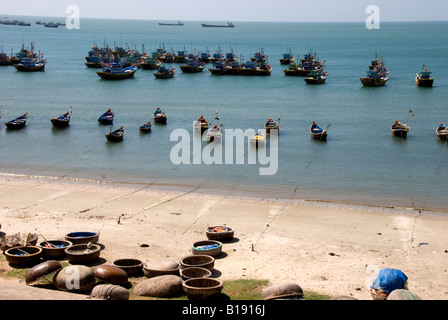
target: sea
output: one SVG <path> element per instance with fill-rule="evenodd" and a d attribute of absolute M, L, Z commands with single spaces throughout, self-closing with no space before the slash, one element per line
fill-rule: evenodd
<path fill-rule="evenodd" d="M 0 130 L 0 171 L 6 175 L 29 176 L 47 176 L 76 181 L 81 179 L 131 185 L 146 188 L 268 199 L 400 208 L 448 214 L 448 157 L 447 142 L 438 140 L 435 130 L 441 122 L 448 122 L 448 22 L 382 22 L 379 29 L 368 29 L 364 22 L 350 23 L 253 22 L 233 21 L 235 28 L 203 28 L 200 21 L 182 21 L 184 26 L 161 26 L 154 20 L 81 19 L 79 29 L 47 28 L 35 21 L 65 22 L 65 18 L 11 16 L 7 18 L 29 21 L 32 26 L 0 25 L 1 48 L 8 55 L 34 43 L 34 51 L 42 53 L 47 62 L 44 72 L 19 72 L 12 66 L 0 66 L 0 111 L 2 115 Z M 85 67 L 85 56 L 95 46 L 122 47 L 150 53 L 160 48 L 190 53 L 232 51 L 242 60 L 247 61 L 258 51 L 263 51 L 272 67 L 271 76 L 216 76 L 208 72 L 209 63 L 202 73 L 189 74 L 180 72 L 180 64 L 169 64 L 177 70 L 173 79 L 155 79 L 153 70 L 139 69 L 133 78 L 117 81 L 99 79 L 96 69 Z M 202 115 L 225 130 L 262 130 L 267 118 L 280 119 L 278 143 L 269 138 L 265 147 L 257 148 L 246 142 L 241 158 L 226 161 L 176 163 L 173 159 L 181 143 L 192 147 L 181 149 L 187 159 L 193 159 L 193 122 Z M 310 50 L 324 63 L 329 79 L 322 85 L 307 85 L 302 77 L 285 76 L 279 59 L 290 50 L 298 60 Z M 390 71 L 390 78 L 384 87 L 363 87 L 360 81 L 374 57 L 383 58 Z M 154 124 L 150 133 L 140 134 L 139 126 L 150 120 L 156 107 L 161 107 L 168 115 L 167 125 Z M 435 80 L 432 89 L 415 86 L 415 77 L 424 65 L 430 69 Z M 16 131 L 7 130 L 4 123 L 26 112 L 30 115 L 26 127 Z M 65 112 L 72 109 L 71 125 L 64 129 L 55 129 L 49 121 Z M 390 127 L 395 120 L 405 123 L 411 128 L 406 139 L 391 136 Z M 328 131 L 327 142 L 311 139 L 309 130 L 313 120 Z M 121 126 L 125 128 L 124 141 L 117 143 L 106 141 L 105 134 Z M 115 113 L 114 125 L 98 125 L 97 118 L 109 108 Z M 210 151 L 207 141 L 198 141 L 203 154 Z M 259 168 L 276 167 L 272 174 L 262 175 Z M 180 138 L 178 132 L 191 133 L 191 140 Z M 228 141 L 224 133 L 223 146 Z"/>

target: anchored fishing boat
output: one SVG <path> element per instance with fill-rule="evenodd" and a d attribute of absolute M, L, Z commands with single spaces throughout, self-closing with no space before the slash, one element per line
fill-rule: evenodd
<path fill-rule="evenodd" d="M 371 61 L 371 63 L 367 72 L 367 76 L 365 77 L 360 78 L 361 81 L 364 86 L 374 86 L 372 87 L 380 86 L 384 86 L 389 78 L 389 71 L 385 66 L 385 64 L 383 58 L 379 59 L 375 57 L 376 58 Z"/>
<path fill-rule="evenodd" d="M 134 76 L 134 75 L 138 68 L 136 66 L 132 66 L 124 68 L 123 68 L 121 64 L 116 62 L 112 62 L 114 63 L 104 65 L 102 70 L 101 72 L 97 72 L 98 76 L 102 79 L 113 80 L 117 80 L 126 79 Z"/>
<path fill-rule="evenodd" d="M 222 137 L 222 132 L 221 128 L 217 125 L 215 125 L 212 129 L 208 130 L 206 136 L 207 141 L 213 142 L 214 141 L 218 142 L 221 141 Z"/>
<path fill-rule="evenodd" d="M 194 123 L 194 130 L 195 130 L 199 131 L 200 129 L 201 134 L 209 128 L 209 122 L 205 119 L 203 115 L 201 115 L 199 119 Z"/>
<path fill-rule="evenodd" d="M 266 141 L 266 137 L 260 132 L 259 132 L 251 138 L 250 141 L 251 144 L 256 146 L 256 147 L 260 146 L 265 145 Z"/>
<path fill-rule="evenodd" d="M 147 133 L 151 131 L 152 127 L 151 121 L 148 121 L 148 122 L 144 124 L 139 127 L 140 132 L 145 133 Z"/>
<path fill-rule="evenodd" d="M 187 60 L 186 63 L 186 65 L 181 65 L 180 67 L 182 72 L 189 73 L 195 73 L 202 72 L 204 68 L 204 63 L 197 60 Z"/>
<path fill-rule="evenodd" d="M 122 125 L 120 128 L 110 132 L 110 133 L 105 134 L 107 140 L 114 142 L 122 141 L 124 136 L 124 128 Z"/>
<path fill-rule="evenodd" d="M 448 127 L 445 126 L 444 123 L 440 123 L 440 124 L 436 130 L 437 137 L 441 140 L 448 140 Z"/>
<path fill-rule="evenodd" d="M 28 117 L 28 113 L 26 113 L 21 116 L 7 122 L 5 122 L 5 124 L 8 129 L 15 130 L 20 129 L 26 126 L 26 121 Z"/>
<path fill-rule="evenodd" d="M 31 72 L 36 71 L 44 71 L 46 63 L 46 60 L 42 59 L 43 58 L 38 59 L 32 58 L 21 58 L 18 64 L 13 64 L 17 71 L 27 71 Z"/>
<path fill-rule="evenodd" d="M 175 73 L 176 73 L 176 69 L 174 68 L 168 69 L 165 65 L 161 65 L 154 74 L 155 77 L 158 78 L 166 79 L 167 78 L 173 78 Z"/>
<path fill-rule="evenodd" d="M 164 124 L 166 124 L 167 120 L 167 116 L 166 116 L 165 112 L 164 112 L 159 108 L 161 107 L 157 107 L 157 108 L 153 115 L 154 122 Z"/>
<path fill-rule="evenodd" d="M 416 74 L 416 79 L 415 77 L 416 84 L 417 86 L 424 87 L 432 87 L 434 80 L 435 79 L 431 78 L 431 72 L 427 69 L 425 65 L 423 65 L 423 70 L 418 74 Z"/>
<path fill-rule="evenodd" d="M 176 22 L 178 23 L 160 23 L 159 21 L 159 25 L 164 26 L 183 26 L 184 24 L 179 21 Z"/>
<path fill-rule="evenodd" d="M 295 60 L 295 59 L 292 53 L 291 49 L 286 53 L 284 53 L 280 59 L 280 64 L 284 65 L 288 65 L 294 62 Z"/>
<path fill-rule="evenodd" d="M 218 27 L 231 28 L 235 27 L 233 23 L 229 22 L 226 23 L 228 24 L 223 25 L 211 24 L 201 23 L 202 27 Z"/>
<path fill-rule="evenodd" d="M 397 120 L 392 124 L 391 129 L 392 135 L 399 137 L 405 138 L 410 129 L 406 124 L 403 124 Z"/>
<path fill-rule="evenodd" d="M 56 127 L 60 127 L 60 128 L 69 126 L 71 113 L 72 112 L 68 111 L 67 112 L 60 116 L 56 118 L 51 119 L 51 121 L 52 125 Z"/>
<path fill-rule="evenodd" d="M 272 129 L 276 129 L 279 130 L 280 123 L 280 119 L 277 120 L 279 121 L 276 121 L 271 118 L 270 117 L 264 125 L 265 130 L 266 128 L 266 133 L 267 135 L 270 134 L 270 130 Z"/>
<path fill-rule="evenodd" d="M 111 125 L 113 123 L 114 117 L 114 113 L 110 110 L 112 109 L 109 109 L 98 118 L 98 122 L 101 124 L 107 125 Z"/>
<path fill-rule="evenodd" d="M 322 129 L 314 120 L 310 128 L 310 133 L 312 138 L 315 139 L 322 141 L 326 141 L 327 137 L 328 134 L 326 129 Z M 328 130 L 328 127 L 327 128 Z"/>
<path fill-rule="evenodd" d="M 319 72 L 312 70 L 314 71 L 310 71 L 310 73 L 304 79 L 307 84 L 324 84 L 328 76 L 327 72 Z"/>

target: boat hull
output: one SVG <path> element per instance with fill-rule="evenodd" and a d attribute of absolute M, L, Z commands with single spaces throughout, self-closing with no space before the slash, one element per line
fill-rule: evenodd
<path fill-rule="evenodd" d="M 154 116 L 154 122 L 162 124 L 166 124 L 167 122 L 167 118 L 166 116 L 162 116 L 160 117 Z"/>
<path fill-rule="evenodd" d="M 102 68 L 103 66 L 103 64 L 101 63 L 94 63 L 88 62 L 84 64 L 86 65 L 86 66 L 90 68 Z"/>
<path fill-rule="evenodd" d="M 166 79 L 173 78 L 174 76 L 174 74 L 158 73 L 154 73 L 154 76 L 157 78 L 162 79 Z"/>
<path fill-rule="evenodd" d="M 326 132 L 318 133 L 319 134 L 313 133 L 311 131 L 311 138 L 322 141 L 326 141 L 327 140 L 327 136 L 328 134 Z"/>
<path fill-rule="evenodd" d="M 397 137 L 406 138 L 408 133 L 408 130 L 406 129 L 392 129 L 391 132 L 392 130 L 392 135 Z"/>
<path fill-rule="evenodd" d="M 117 73 L 101 72 L 97 72 L 98 76 L 102 79 L 111 80 L 120 80 L 129 78 L 134 77 L 136 70 L 132 70 L 134 71 L 131 71 L 123 73 Z"/>
<path fill-rule="evenodd" d="M 446 131 L 439 131 L 437 128 L 436 130 L 436 134 L 438 138 L 439 139 L 443 141 L 444 141 L 448 140 L 448 131 L 444 130 Z"/>
<path fill-rule="evenodd" d="M 45 67 L 45 64 L 40 65 L 36 66 L 29 66 L 18 64 L 14 64 L 14 68 L 15 67 L 17 71 L 26 71 L 30 72 L 39 71 L 44 71 Z"/>
<path fill-rule="evenodd" d="M 321 84 L 325 83 L 326 79 L 318 79 L 310 78 L 306 78 L 305 81 L 308 84 Z"/>
<path fill-rule="evenodd" d="M 381 86 L 385 86 L 386 83 L 388 79 L 386 78 L 377 79 L 375 78 L 360 78 L 360 80 L 364 87 L 365 86 L 374 87 Z"/>
<path fill-rule="evenodd" d="M 434 79 L 417 79 L 416 81 L 416 85 L 420 87 L 432 87 L 433 85 Z"/>
<path fill-rule="evenodd" d="M 51 118 L 51 122 L 54 127 L 62 128 L 70 126 L 69 125 L 69 120 L 52 119 Z"/>
<path fill-rule="evenodd" d="M 198 73 L 203 71 L 204 67 L 198 67 L 184 66 L 180 66 L 182 72 L 187 73 Z"/>

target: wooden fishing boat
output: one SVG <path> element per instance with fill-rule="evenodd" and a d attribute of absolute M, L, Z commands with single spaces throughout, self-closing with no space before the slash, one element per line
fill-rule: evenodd
<path fill-rule="evenodd" d="M 8 65 L 12 65 L 11 59 L 6 53 L 2 52 L 0 52 L 0 65 L 4 65 L 2 66 Z"/>
<path fill-rule="evenodd" d="M 141 62 L 141 65 L 142 69 L 147 70 L 156 70 L 161 66 L 162 62 L 156 58 L 154 57 L 148 57 L 150 58 L 146 58 L 142 64 Z"/>
<path fill-rule="evenodd" d="M 315 139 L 322 141 L 326 141 L 327 137 L 328 134 L 326 129 L 322 129 L 314 120 L 310 128 L 310 133 L 312 138 Z"/>
<path fill-rule="evenodd" d="M 112 109 L 109 109 L 98 118 L 98 122 L 101 124 L 107 125 L 111 125 L 113 123 L 114 117 L 114 113 L 110 110 Z"/>
<path fill-rule="evenodd" d="M 213 63 L 213 67 L 208 69 L 212 75 L 239 75 L 240 73 L 240 69 L 242 68 L 242 64 L 241 64 L 237 61 L 231 61 L 227 62 L 221 61 L 214 61 Z"/>
<path fill-rule="evenodd" d="M 26 126 L 26 121 L 28 117 L 28 113 L 26 113 L 21 116 L 7 122 L 5 122 L 5 124 L 8 129 L 15 130 L 20 129 Z"/>
<path fill-rule="evenodd" d="M 312 52 L 307 52 L 304 56 L 298 63 L 291 62 L 287 69 L 283 70 L 286 76 L 306 76 L 312 71 L 321 72 L 323 69 L 323 63 L 315 56 L 317 55 L 310 53 Z"/>
<path fill-rule="evenodd" d="M 243 75 L 256 76 L 268 76 L 272 73 L 272 68 L 269 64 L 262 62 L 251 61 L 247 61 L 239 70 L 239 74 Z"/>
<path fill-rule="evenodd" d="M 97 72 L 98 76 L 102 79 L 113 80 L 120 80 L 129 78 L 134 76 L 135 72 L 139 69 L 135 66 L 133 66 L 124 68 L 120 65 L 122 64 L 116 63 L 115 62 L 108 65 L 103 65 L 103 70 L 99 72 Z"/>
<path fill-rule="evenodd" d="M 58 127 L 65 127 L 69 126 L 70 120 L 70 110 L 62 115 L 56 118 L 51 119 L 51 122 L 53 126 Z"/>
<path fill-rule="evenodd" d="M 202 72 L 204 68 L 204 63 L 197 60 L 187 60 L 186 65 L 181 65 L 180 67 L 182 72 L 189 73 L 195 73 Z"/>
<path fill-rule="evenodd" d="M 105 134 L 107 140 L 114 142 L 122 141 L 124 136 L 124 128 L 122 125 L 120 128 L 110 132 L 110 133 Z"/>
<path fill-rule="evenodd" d="M 158 78 L 166 79 L 167 78 L 173 78 L 175 73 L 176 73 L 176 69 L 174 68 L 172 68 L 170 69 L 163 65 L 161 65 L 154 74 L 155 77 Z"/>
<path fill-rule="evenodd" d="M 148 122 L 139 127 L 140 132 L 145 133 L 149 133 L 151 131 L 152 127 L 152 125 L 150 121 L 148 121 Z"/>
<path fill-rule="evenodd" d="M 280 64 L 284 65 L 288 65 L 294 62 L 295 60 L 294 55 L 293 57 L 292 52 L 293 51 L 289 50 L 290 51 L 282 55 L 282 58 L 280 58 Z"/>
<path fill-rule="evenodd" d="M 399 137 L 405 138 L 410 129 L 406 124 L 403 124 L 397 120 L 392 124 L 391 129 L 392 135 Z"/>
<path fill-rule="evenodd" d="M 307 84 L 324 84 L 327 78 L 328 77 L 327 72 L 322 72 L 310 71 L 310 72 L 306 78 L 304 79 Z"/>
<path fill-rule="evenodd" d="M 159 108 L 161 107 L 157 107 L 157 108 L 153 115 L 154 122 L 162 124 L 166 124 L 167 120 L 167 116 L 166 116 L 165 112 L 164 112 Z"/>
<path fill-rule="evenodd" d="M 436 133 L 437 137 L 441 140 L 448 140 L 448 127 L 445 126 L 444 123 L 440 123 L 439 127 L 436 129 Z"/>
<path fill-rule="evenodd" d="M 279 130 L 280 123 L 280 119 L 277 121 L 276 121 L 271 118 L 270 117 L 264 125 L 265 130 L 266 128 L 266 133 L 267 135 L 271 133 L 270 132 L 271 129 L 275 129 Z"/>
<path fill-rule="evenodd" d="M 18 64 L 13 64 L 17 71 L 27 71 L 31 72 L 36 71 L 44 71 L 46 63 L 46 61 L 42 59 L 26 58 L 21 58 Z"/>
<path fill-rule="evenodd" d="M 256 147 L 265 145 L 266 141 L 266 137 L 260 132 L 259 132 L 250 139 L 250 143 L 253 145 L 257 146 Z"/>
<path fill-rule="evenodd" d="M 200 129 L 201 134 L 209 128 L 209 122 L 205 119 L 203 115 L 201 115 L 201 116 L 194 124 L 194 130 L 195 130 L 199 131 Z"/>
<path fill-rule="evenodd" d="M 208 130 L 206 136 L 207 141 L 213 142 L 214 141 L 218 142 L 221 141 L 222 137 L 222 132 L 221 128 L 217 125 L 215 125 L 212 129 Z"/>
<path fill-rule="evenodd" d="M 379 59 L 375 57 L 371 62 L 366 77 L 360 78 L 361 83 L 365 86 L 369 86 L 373 87 L 380 86 L 384 86 L 389 78 L 389 70 L 385 66 L 383 59 Z"/>
<path fill-rule="evenodd" d="M 434 80 L 435 79 L 431 78 L 431 72 L 427 69 L 425 65 L 423 65 L 423 70 L 418 74 L 416 74 L 416 79 L 415 77 L 416 84 L 417 86 L 422 87 L 432 87 Z"/>
<path fill-rule="evenodd" d="M 104 66 L 104 65 L 100 57 L 98 56 L 93 56 L 95 55 L 88 57 L 88 61 L 84 64 L 88 67 L 91 68 L 103 68 Z"/>

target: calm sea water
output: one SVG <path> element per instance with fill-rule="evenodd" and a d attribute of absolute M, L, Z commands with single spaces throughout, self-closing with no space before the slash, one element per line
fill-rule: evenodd
<path fill-rule="evenodd" d="M 448 22 L 382 23 L 380 30 L 368 30 L 363 23 L 274 23 L 234 22 L 236 28 L 202 28 L 199 21 L 185 21 L 183 27 L 158 26 L 158 21 L 105 20 L 83 19 L 79 30 L 45 28 L 34 23 L 40 17 L 24 19 L 33 22 L 31 27 L 0 25 L 1 44 L 6 53 L 17 52 L 23 44 L 28 48 L 32 41 L 48 61 L 45 72 L 31 73 L 17 72 L 13 66 L 0 68 L 1 94 L 0 109 L 3 115 L 0 131 L 0 171 L 7 172 L 109 180 L 163 186 L 179 186 L 188 190 L 196 188 L 198 192 L 216 192 L 237 195 L 330 201 L 371 205 L 399 206 L 448 211 L 446 184 L 448 173 L 446 144 L 436 139 L 435 130 L 440 122 L 448 122 Z M 233 51 L 241 58 L 247 60 L 262 47 L 273 69 L 270 77 L 214 76 L 207 70 L 198 74 L 183 74 L 178 65 L 175 78 L 167 80 L 156 79 L 150 70 L 138 70 L 134 79 L 113 82 L 99 79 L 95 70 L 85 67 L 85 58 L 92 45 L 125 46 L 141 51 L 151 52 L 162 46 L 169 50 L 206 51 Z M 182 128 L 192 131 L 192 122 L 202 114 L 211 121 L 217 109 L 223 129 L 261 129 L 267 118 L 281 118 L 279 142 L 278 172 L 271 176 L 260 176 L 260 164 L 246 164 L 175 165 L 170 162 L 170 151 L 178 141 L 169 141 L 173 129 Z M 311 49 L 326 65 L 329 77 L 324 85 L 307 85 L 301 77 L 285 77 L 279 60 L 290 48 L 297 58 Z M 385 87 L 373 88 L 362 87 L 359 78 L 364 75 L 375 53 L 383 57 L 392 75 Z M 104 136 L 110 128 L 98 124 L 97 119 L 109 107 L 115 112 L 114 127 L 124 125 L 126 134 L 122 143 L 108 143 Z M 151 119 L 156 106 L 163 107 L 169 118 L 167 126 L 154 125 L 151 133 L 144 135 L 139 132 L 138 126 Z M 417 88 L 414 82 L 415 74 L 421 70 L 423 63 L 432 70 L 435 81 L 433 88 Z M 328 139 L 326 143 L 311 140 L 308 129 L 313 120 L 325 127 L 330 125 Z M 74 109 L 70 127 L 63 130 L 53 129 L 49 119 L 66 112 L 70 106 Z M 7 131 L 3 122 L 25 113 L 30 115 L 27 128 L 17 131 Z M 390 125 L 397 119 L 407 123 L 411 129 L 406 140 L 390 136 Z M 246 155 L 255 150 L 247 148 Z"/>

